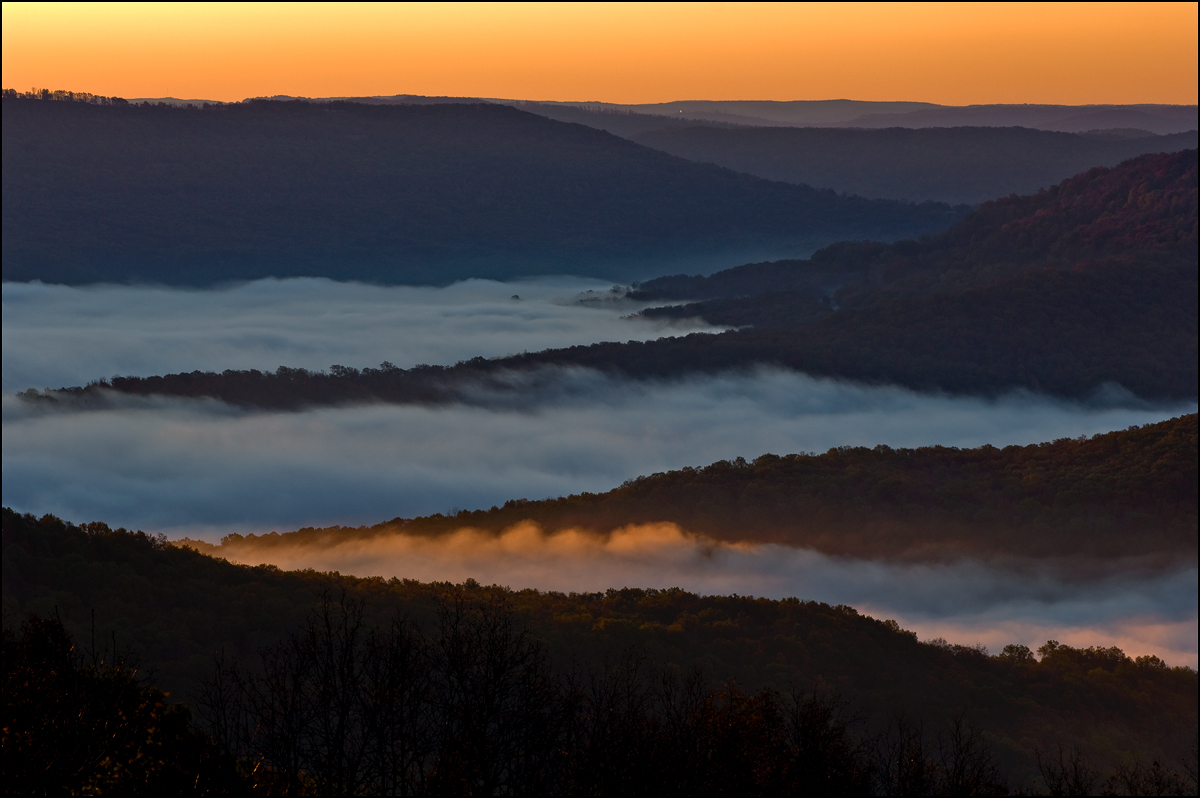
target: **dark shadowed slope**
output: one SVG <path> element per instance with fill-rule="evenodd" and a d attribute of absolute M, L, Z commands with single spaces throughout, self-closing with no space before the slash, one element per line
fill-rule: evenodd
<path fill-rule="evenodd" d="M 645 670 L 665 665 L 685 674 L 698 665 L 712 684 L 736 677 L 743 687 L 839 693 L 866 723 L 863 734 L 880 733 L 898 713 L 929 729 L 944 729 L 945 717 L 962 712 L 987 735 L 1001 761 L 1024 784 L 1037 774 L 1033 749 L 1051 750 L 1055 743 L 1083 745 L 1099 765 L 1111 768 L 1137 757 L 1175 764 L 1186 752 L 1196 725 L 1196 672 L 1184 667 L 1169 668 L 1156 656 L 1129 657 L 1116 648 L 1075 648 L 1051 642 L 1039 648 L 1040 662 L 1025 645 L 1010 645 L 997 655 L 940 640 L 923 643 L 896 623 L 863 616 L 852 608 L 790 598 L 778 601 L 742 596 L 701 596 L 681 590 L 612 589 L 604 593 L 555 593 L 416 581 L 240 566 L 167 544 L 165 540 L 92 522 L 79 527 L 52 517 L 21 516 L 3 509 L 4 606 L 7 612 L 57 613 L 80 640 L 88 639 L 92 616 L 103 637 L 111 628 L 120 644 L 133 647 L 174 699 L 199 704 L 201 682 L 211 676 L 215 653 L 253 666 L 261 650 L 304 628 L 305 616 L 332 597 L 366 602 L 366 622 L 385 626 L 398 615 L 436 639 L 439 601 L 503 602 L 562 669 L 595 667 L 608 678 L 590 687 L 646 689 Z"/>
<path fill-rule="evenodd" d="M 894 244 L 842 244 L 817 252 L 811 260 L 752 264 L 705 277 L 678 275 L 642 283 L 634 295 L 644 299 L 719 298 L 646 312 L 650 316 L 701 316 L 715 323 L 745 325 L 748 329 L 646 342 L 604 343 L 489 360 L 480 358 L 444 368 L 338 370 L 329 376 L 285 368 L 276 373 L 232 372 L 121 379 L 39 397 L 48 404 L 58 399 L 100 397 L 108 387 L 125 393 L 215 397 L 240 404 L 277 408 L 355 401 L 435 402 L 462 399 L 464 388 L 483 380 L 503 389 L 507 371 L 566 365 L 590 367 L 633 378 L 666 378 L 741 369 L 755 363 L 779 365 L 813 374 L 957 393 L 994 395 L 1017 388 L 1082 399 L 1114 382 L 1146 399 L 1187 399 L 1197 396 L 1197 151 L 1171 155 L 1144 156 L 1112 169 L 1095 169 L 1038 194 L 989 202 L 945 234 Z"/>
<path fill-rule="evenodd" d="M 756 253 L 802 253 L 843 238 L 893 239 L 945 228 L 958 217 L 946 206 L 870 201 L 760 179 L 686 161 L 584 126 L 566 124 L 497 104 L 376 105 L 261 101 L 203 109 L 162 106 L 109 106 L 5 97 L 3 112 L 3 279 L 57 282 L 138 281 L 202 285 L 224 280 L 303 275 L 397 283 L 444 283 L 460 278 L 582 272 L 624 280 L 662 271 L 652 260 L 720 265 Z"/>
<path fill-rule="evenodd" d="M 1178 151 L 1198 146 L 1196 131 L 1165 136 L 1145 135 L 1135 138 L 1040 131 L 1024 128 L 965 127 L 912 129 L 732 128 L 677 124 L 630 135 L 637 142 L 693 161 L 713 164 L 768 179 L 834 189 L 840 193 L 870 197 L 975 204 L 1011 194 L 1029 194 L 1096 166 L 1111 166 L 1141 154 Z"/>
<path fill-rule="evenodd" d="M 706 277 L 665 278 L 642 285 L 641 296 L 723 296 L 687 306 L 647 311 L 648 316 L 700 316 L 716 323 L 759 326 L 736 335 L 780 356 L 778 362 L 808 371 L 956 391 L 990 390 L 1019 385 L 1062 395 L 1081 396 L 1113 381 L 1144 397 L 1195 397 L 1197 350 L 1197 152 L 1193 150 L 1171 155 L 1144 156 L 1112 169 L 1095 169 L 1035 195 L 990 202 L 945 234 L 889 246 L 843 244 L 816 253 L 811 261 L 750 265 Z M 801 332 L 795 325 L 817 320 Z"/>
<path fill-rule="evenodd" d="M 860 306 L 888 296 L 938 293 L 986 285 L 998 279 L 1049 269 L 1083 272 L 1105 261 L 1120 262 L 1136 272 L 1139 264 L 1183 263 L 1195 269 L 1197 249 L 1197 150 L 1169 154 L 1145 155 L 1110 169 L 1095 168 L 1038 193 L 988 202 L 945 233 L 893 244 L 841 243 L 817 252 L 810 260 L 750 264 L 704 276 L 673 275 L 640 283 L 632 296 L 644 299 L 702 299 L 752 296 L 777 291 L 798 291 L 836 297 L 837 304 Z"/>
<path fill-rule="evenodd" d="M 909 449 L 842 447 L 820 455 L 765 455 L 750 463 L 741 460 L 640 477 L 606 493 L 577 495 L 541 501 L 511 500 L 500 508 L 393 521 L 370 527 L 302 530 L 282 535 L 229 536 L 223 544 L 231 551 L 241 545 L 262 547 L 321 544 L 393 534 L 438 535 L 469 527 L 495 533 L 530 519 L 549 532 L 574 528 L 605 534 L 630 524 L 673 522 L 689 532 L 728 542 L 779 543 L 864 559 L 943 560 L 965 555 L 985 557 L 1140 558 L 1163 565 L 1197 555 L 1197 416 L 1193 414 L 1140 428 L 1021 447 L 963 449 L 940 447 Z"/>

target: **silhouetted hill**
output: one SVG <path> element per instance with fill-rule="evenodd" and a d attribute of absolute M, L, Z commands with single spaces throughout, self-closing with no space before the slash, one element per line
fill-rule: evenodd
<path fill-rule="evenodd" d="M 998 654 L 938 640 L 923 644 L 895 623 L 863 616 L 852 608 L 790 598 L 778 601 L 742 596 L 700 596 L 681 590 L 611 589 L 604 593 L 568 594 L 408 580 L 352 577 L 336 573 L 284 572 L 272 566 L 243 567 L 168 544 L 164 538 L 114 529 L 96 521 L 79 527 L 50 516 L 22 515 L 3 509 L 3 587 L 6 621 L 29 612 L 58 616 L 80 641 L 95 631 L 135 654 L 173 698 L 199 705 L 201 682 L 211 676 L 216 655 L 252 668 L 263 656 L 281 665 L 288 635 L 307 626 L 307 618 L 330 599 L 365 603 L 365 626 L 388 629 L 396 618 L 437 641 L 440 607 L 459 601 L 468 612 L 476 603 L 503 602 L 513 613 L 500 633 L 526 627 L 559 669 L 593 667 L 592 689 L 657 690 L 667 683 L 656 678 L 657 667 L 682 675 L 698 665 L 711 685 L 736 677 L 744 689 L 771 688 L 842 695 L 867 736 L 882 732 L 901 714 L 928 729 L 943 729 L 947 717 L 961 713 L 986 735 L 999 765 L 1022 784 L 1036 777 L 1033 750 L 1081 744 L 1099 766 L 1113 768 L 1136 757 L 1174 764 L 1184 757 L 1196 724 L 1196 672 L 1186 667 L 1169 668 L 1156 656 L 1129 657 L 1117 648 L 1075 648 L 1050 641 L 1034 654 L 1025 645 L 1010 645 Z M 503 666 L 510 649 L 492 648 L 487 662 Z"/>
<path fill-rule="evenodd" d="M 137 281 L 200 285 L 226 280 L 305 275 L 395 283 L 444 283 L 461 278 L 585 272 L 624 280 L 651 273 L 665 262 L 727 263 L 748 253 L 802 253 L 843 238 L 893 239 L 944 228 L 958 217 L 947 206 L 870 201 L 764 180 L 689 162 L 584 126 L 565 124 L 498 104 L 380 105 L 258 101 L 207 108 L 99 105 L 6 97 L 3 102 L 3 279 L 56 282 Z"/>
<path fill-rule="evenodd" d="M 723 128 L 678 124 L 639 131 L 631 124 L 628 133 L 609 128 L 640 143 L 697 162 L 710 163 L 763 178 L 808 185 L 866 197 L 976 204 L 1012 194 L 1029 194 L 1096 166 L 1111 166 L 1144 153 L 1173 152 L 1197 147 L 1197 131 L 1163 136 L 1147 135 L 1135 138 L 1050 132 L 1023 128 L 969 127 L 907 129 L 899 127 L 879 130 L 823 128 Z"/>

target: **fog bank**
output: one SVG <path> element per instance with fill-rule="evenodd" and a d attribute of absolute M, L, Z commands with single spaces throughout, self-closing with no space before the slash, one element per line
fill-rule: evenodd
<path fill-rule="evenodd" d="M 391 533 L 364 540 L 329 539 L 307 544 L 228 543 L 214 552 L 232 561 L 249 564 L 270 563 L 285 569 L 335 570 L 356 575 L 461 582 L 471 577 L 482 583 L 572 592 L 602 591 L 610 587 L 680 587 L 703 594 L 736 594 L 781 598 L 789 596 L 853 606 L 878 618 L 893 618 L 925 640 L 937 637 L 968 645 L 982 643 L 995 652 L 1010 642 L 1036 647 L 1051 638 L 1070 645 L 1117 645 L 1133 656 L 1154 653 L 1173 664 L 1197 665 L 1197 563 L 1183 563 L 1164 572 L 1133 561 L 1098 564 L 1081 578 L 1080 571 L 1037 562 L 997 565 L 968 560 L 937 564 L 896 564 L 830 557 L 813 551 L 775 545 L 724 544 L 690 536 L 673 524 L 632 525 L 603 536 L 570 529 L 548 534 L 527 521 L 496 536 L 467 528 L 435 539 Z"/>
<path fill-rule="evenodd" d="M 3 283 L 3 385 L 5 392 L 79 385 L 116 374 L 143 376 L 197 370 L 251 369 L 272 370 L 281 365 L 320 370 L 336 364 L 359 368 L 389 361 L 404 369 L 420 363 L 446 365 L 477 356 L 491 357 L 601 341 L 642 340 L 717 328 L 687 320 L 676 324 L 624 318 L 648 303 L 602 301 L 578 304 L 589 290 L 603 296 L 612 284 L 594 280 L 564 277 L 507 282 L 473 279 L 443 287 L 378 286 L 310 278 L 262 280 L 211 290 L 103 285 L 84 287 L 19 283 Z"/>
<path fill-rule="evenodd" d="M 317 409 L 294 413 L 243 412 L 214 401 L 152 398 L 87 413 L 40 412 L 9 394 L 3 400 L 3 502 L 14 509 L 215 540 L 229 531 L 285 531 L 305 526 L 370 524 L 393 518 L 488 507 L 515 498 L 539 499 L 584 491 L 603 492 L 639 475 L 766 453 L 820 452 L 841 445 L 911 447 L 935 444 L 964 447 L 1031 443 L 1121 429 L 1195 411 L 1195 402 L 1161 408 L 1084 405 L 1018 393 L 995 400 L 924 395 L 897 388 L 864 387 L 765 368 L 747 375 L 698 378 L 668 383 L 632 383 L 582 371 L 563 372 L 561 392 L 544 386 L 545 401 L 433 407 L 382 405 Z"/>

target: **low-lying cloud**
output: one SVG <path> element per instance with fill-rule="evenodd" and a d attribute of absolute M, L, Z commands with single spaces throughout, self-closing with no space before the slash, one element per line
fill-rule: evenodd
<path fill-rule="evenodd" d="M 1197 568 L 1194 561 L 1163 571 L 1134 561 L 1099 563 L 1082 578 L 1078 568 L 1063 569 L 1052 563 L 1021 562 L 998 565 L 969 560 L 935 564 L 887 563 L 832 557 L 808 550 L 775 545 L 725 544 L 692 536 L 669 523 L 629 526 L 604 535 L 571 529 L 548 534 L 528 521 L 495 535 L 467 528 L 437 538 L 388 533 L 367 539 L 336 537 L 300 544 L 229 542 L 216 552 L 231 561 L 249 564 L 270 563 L 286 569 L 314 568 L 358 575 L 462 582 L 471 577 L 483 583 L 569 592 L 602 591 L 610 587 L 678 587 L 705 594 L 738 594 L 781 598 L 787 596 L 851 605 L 878 618 L 894 618 L 926 640 L 938 637 L 965 644 L 982 643 L 995 652 L 1010 642 L 1036 647 L 1049 639 L 1076 646 L 1117 645 L 1133 656 L 1154 653 L 1173 664 L 1197 665 Z"/>
<path fill-rule="evenodd" d="M 277 413 L 243 411 L 215 401 L 125 397 L 91 413 L 45 412 L 13 398 L 18 389 L 81 384 L 103 376 L 236 368 L 437 363 L 600 341 L 649 338 L 692 331 L 621 318 L 636 308 L 618 302 L 574 303 L 579 291 L 607 289 L 607 284 L 569 279 L 506 283 L 470 281 L 443 288 L 382 287 L 304 279 L 263 281 L 212 291 L 106 286 L 83 288 L 21 284 L 3 285 L 3 503 L 17 510 L 215 541 L 227 533 L 359 524 L 611 488 L 638 475 L 766 453 L 818 452 L 841 445 L 958 446 L 1024 444 L 1120 429 L 1196 411 L 1196 402 L 1151 407 L 1117 391 L 1083 404 L 1018 393 L 992 400 L 925 395 L 898 388 L 867 387 L 775 370 L 665 382 L 623 382 L 580 368 L 517 376 L 524 390 L 468 393 L 465 403 L 437 407 L 375 405 Z M 564 590 L 676 585 L 701 592 L 798 597 L 850 604 L 931 637 L 998 647 L 1009 642 L 1119 645 L 1133 654 L 1154 652 L 1174 663 L 1196 664 L 1196 563 L 1149 575 L 1127 563 L 1070 581 L 1050 566 L 1008 568 L 972 562 L 908 565 L 843 560 L 793 548 L 719 545 L 693 538 L 668 524 L 596 536 L 568 531 L 549 536 L 526 526 L 494 538 L 467 530 L 437 541 L 401 538 L 300 549 L 245 550 L 245 561 L 432 580 L 465 580 Z"/>
<path fill-rule="evenodd" d="M 663 383 L 622 381 L 582 370 L 562 372 L 563 388 L 553 401 L 431 407 L 383 405 L 315 409 L 293 413 L 242 412 L 216 401 L 152 398 L 86 413 L 41 412 L 6 394 L 3 407 L 3 503 L 18 510 L 213 539 L 231 531 L 284 531 L 304 526 L 369 524 L 397 517 L 489 507 L 513 498 L 539 499 L 584 491 L 603 492 L 639 475 L 766 453 L 821 452 L 840 445 L 961 446 L 1024 444 L 1120 429 L 1195 411 L 1195 402 L 1160 408 L 1087 406 L 1018 393 L 994 400 L 923 395 L 899 388 L 866 387 L 767 369 L 740 376 L 708 377 Z"/>
<path fill-rule="evenodd" d="M 603 297 L 611 284 L 566 276 L 505 283 L 474 279 L 442 287 L 380 286 L 307 278 L 258 281 L 211 290 L 105 285 L 82 287 L 20 283 L 3 283 L 3 390 L 79 385 L 116 374 L 142 376 L 196 370 L 250 369 L 271 370 L 280 365 L 324 370 L 334 363 L 354 367 L 374 366 L 386 360 L 404 368 L 423 363 L 446 365 L 477 356 L 491 357 L 601 341 L 643 340 L 716 328 L 692 320 L 675 324 L 625 317 L 646 305 L 625 301 L 577 302 L 581 295 Z"/>

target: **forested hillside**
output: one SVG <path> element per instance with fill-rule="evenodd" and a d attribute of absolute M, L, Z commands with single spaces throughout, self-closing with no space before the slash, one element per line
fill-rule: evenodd
<path fill-rule="evenodd" d="M 891 240 L 943 229 L 962 215 L 946 206 L 863 200 L 800 186 L 780 184 L 677 158 L 600 131 L 493 104 L 380 105 L 261 101 L 199 108 L 38 100 L 7 92 L 3 102 L 3 279 L 74 283 L 113 281 L 200 285 L 273 276 L 320 276 L 388 283 L 442 284 L 470 277 L 506 278 L 535 274 L 587 274 L 625 280 L 638 279 L 686 261 L 716 268 L 751 255 L 803 253 L 844 238 Z"/>
<path fill-rule="evenodd" d="M 809 260 L 751 264 L 703 276 L 674 275 L 640 283 L 633 297 L 682 299 L 745 296 L 773 291 L 803 290 L 831 295 L 835 290 L 846 287 L 837 298 L 842 304 L 867 290 L 903 288 L 905 293 L 943 291 L 985 284 L 999 277 L 1045 268 L 1081 270 L 1103 260 L 1197 263 L 1197 153 L 1195 149 L 1172 154 L 1144 155 L 1110 169 L 1094 168 L 1037 193 L 987 202 L 944 233 L 890 245 L 846 242 L 822 249 Z"/>
<path fill-rule="evenodd" d="M 1193 149 L 1197 147 L 1197 132 L 1158 136 L 1143 133 L 1134 137 L 1053 132 L 1014 127 L 958 127 L 913 129 L 759 128 L 676 125 L 628 134 L 636 142 L 701 163 L 710 163 L 763 178 L 803 184 L 866 197 L 975 204 L 1014 194 L 1029 194 L 1096 166 L 1112 166 L 1137 155 Z"/>
<path fill-rule="evenodd" d="M 546 367 L 581 366 L 628 378 L 659 379 L 743 369 L 757 363 L 876 384 L 891 383 L 926 391 L 995 395 L 1019 388 L 1070 398 L 1087 398 L 1116 384 L 1146 400 L 1179 400 L 1197 396 L 1197 150 L 1175 154 L 1141 156 L 1112 169 L 1094 169 L 1044 192 L 985 204 L 946 233 L 896 244 L 842 243 L 819 251 L 809 260 L 749 264 L 706 277 L 679 275 L 643 282 L 628 296 L 643 300 L 702 298 L 703 302 L 646 310 L 647 317 L 698 317 L 746 329 L 645 342 L 605 343 L 440 366 L 358 368 L 336 365 L 329 374 L 289 368 L 117 378 L 44 394 L 32 389 L 23 396 L 48 406 L 102 401 L 107 391 L 144 395 L 212 397 L 240 405 L 279 409 L 362 401 L 417 402 L 467 401 L 476 387 L 512 392 L 530 381 L 512 380 L 512 372 L 547 375 Z"/>
<path fill-rule="evenodd" d="M 492 685 L 496 712 L 541 706 L 572 696 L 568 674 L 580 675 L 578 703 L 561 705 L 546 721 L 585 710 L 612 690 L 632 701 L 622 709 L 630 720 L 662 718 L 652 707 L 665 694 L 680 730 L 704 719 L 705 700 L 727 712 L 750 712 L 749 694 L 769 686 L 825 700 L 836 694 L 848 703 L 838 716 L 850 721 L 857 740 L 896 741 L 896 719 L 906 718 L 902 736 L 921 733 L 934 775 L 938 746 L 947 743 L 953 717 L 965 718 L 1013 786 L 1040 784 L 1034 751 L 1079 750 L 1107 772 L 1155 761 L 1177 770 L 1193 742 L 1197 703 L 1195 670 L 1167 667 L 1156 657 L 1129 658 L 1116 648 L 1074 648 L 1049 641 L 1037 654 L 1014 644 L 995 656 L 974 647 L 918 642 L 913 634 L 845 607 L 791 599 L 776 601 L 743 597 L 701 597 L 684 591 L 627 589 L 572 595 L 411 582 L 232 565 L 156 538 L 95 523 L 77 527 L 52 517 L 23 516 L 3 510 L 3 584 L 6 627 L 28 611 L 60 616 L 78 640 L 89 640 L 94 609 L 96 634 L 132 651 L 174 697 L 201 709 L 200 683 L 213 676 L 215 652 L 247 671 L 225 687 L 249 686 L 262 667 L 296 668 L 310 639 L 318 656 L 356 650 L 363 663 L 387 664 L 370 653 L 375 645 L 393 640 L 396 654 L 410 658 L 428 639 L 435 654 L 428 665 L 434 688 L 447 667 L 464 667 L 462 687 Z M 749 714 L 741 742 L 752 750 L 773 738 Z M 341 604 L 366 601 L 361 615 L 319 614 L 345 590 Z M 733 676 L 740 683 L 721 694 L 705 693 Z M 516 724 L 501 729 L 528 729 L 526 716 L 502 714 Z M 487 651 L 497 671 L 470 664 Z M 570 742 L 564 748 L 583 757 L 592 748 Z M 694 664 L 703 670 L 691 689 L 686 678 Z M 506 674 L 519 682 L 488 682 Z M 363 670 L 364 688 L 375 677 Z M 668 681 L 655 674 L 666 665 Z M 307 691 L 308 675 L 295 689 Z M 533 728 L 557 730 L 557 722 Z"/>
<path fill-rule="evenodd" d="M 1176 154 L 1141 156 L 1112 169 L 1094 169 L 1037 194 L 989 202 L 946 233 L 892 245 L 842 244 L 817 252 L 811 260 L 748 265 L 709 276 L 678 276 L 649 281 L 631 295 L 640 298 L 699 298 L 707 301 L 646 311 L 650 317 L 701 317 L 713 323 L 778 329 L 743 331 L 742 352 L 754 347 L 775 354 L 771 361 L 812 372 L 963 392 L 989 392 L 1016 385 L 1062 395 L 1081 396 L 1111 381 L 1147 398 L 1195 396 L 1197 349 L 1197 151 Z"/>
<path fill-rule="evenodd" d="M 397 534 L 438 535 L 469 527 L 496 533 L 529 519 L 548 531 L 577 528 L 604 534 L 630 524 L 674 522 L 689 532 L 728 542 L 779 543 L 859 558 L 940 560 L 959 556 L 1195 558 L 1197 550 L 1197 416 L 1193 414 L 1144 427 L 1029 446 L 907 449 L 843 447 L 821 454 L 764 455 L 749 463 L 742 460 L 640 477 L 606 493 L 576 495 L 540 501 L 514 500 L 499 508 L 393 521 L 360 528 L 305 529 L 287 534 L 228 538 L 220 548 L 197 542 L 202 550 L 217 554 L 244 546 L 257 549 Z"/>

